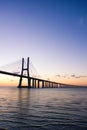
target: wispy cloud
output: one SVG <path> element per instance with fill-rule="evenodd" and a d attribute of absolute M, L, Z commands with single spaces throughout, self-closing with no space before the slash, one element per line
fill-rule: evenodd
<path fill-rule="evenodd" d="M 75 74 L 72 74 L 71 77 L 75 77 Z"/>
<path fill-rule="evenodd" d="M 69 78 L 67 74 L 63 75 L 58 74 L 58 75 L 55 76 L 58 78 Z"/>
<path fill-rule="evenodd" d="M 58 74 L 57 76 L 56 74 L 56 77 L 61 78 L 61 77 L 66 78 L 66 75 L 62 75 Z"/>
<path fill-rule="evenodd" d="M 72 73 L 71 78 L 86 78 L 87 76 L 85 75 L 77 75 L 73 74 Z"/>
<path fill-rule="evenodd" d="M 61 77 L 61 75 L 59 74 L 57 75 L 55 76 L 57 77 Z"/>
<path fill-rule="evenodd" d="M 75 78 L 86 78 L 87 76 L 79 75 L 80 76 L 75 76 Z"/>
<path fill-rule="evenodd" d="M 78 78 L 87 78 L 87 76 L 85 75 L 79 75 L 73 74 L 69 75 L 65 74 L 67 75 L 61 75 L 59 74 L 55 76 L 58 78 L 68 78 L 66 79 L 75 78 L 77 79 Z"/>

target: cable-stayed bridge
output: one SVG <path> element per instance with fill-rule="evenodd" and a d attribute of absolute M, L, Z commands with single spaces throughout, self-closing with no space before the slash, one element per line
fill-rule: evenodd
<path fill-rule="evenodd" d="M 39 77 L 39 75 L 36 70 L 29 58 L 28 56 L 27 61 L 27 63 L 23 57 L 22 59 L 22 63 L 21 60 L 19 60 L 11 64 L 10 64 L 0 67 L 1 71 L 0 69 L 0 74 L 3 74 L 12 76 L 19 77 L 19 83 L 17 87 L 20 88 L 55 88 L 62 87 L 75 86 L 73 85 L 67 84 L 56 82 L 43 79 Z M 24 78 L 28 79 L 27 80 L 27 85 L 22 86 L 24 85 L 22 85 L 23 79 Z"/>

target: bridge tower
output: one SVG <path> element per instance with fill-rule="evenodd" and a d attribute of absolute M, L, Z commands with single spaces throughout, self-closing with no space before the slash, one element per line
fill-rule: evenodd
<path fill-rule="evenodd" d="M 27 59 L 27 65 L 25 69 L 24 64 L 24 58 L 22 58 L 22 65 L 21 76 L 20 76 L 18 88 L 26 87 L 30 88 L 30 81 L 29 68 L 29 56 Z M 27 80 L 28 78 L 28 86 L 22 86 L 23 73 L 25 71 L 27 71 L 27 78 L 28 76 Z"/>

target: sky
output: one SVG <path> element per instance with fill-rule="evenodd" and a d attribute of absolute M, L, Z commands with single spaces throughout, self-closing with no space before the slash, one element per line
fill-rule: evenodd
<path fill-rule="evenodd" d="M 83 85 L 87 85 L 87 57 L 86 59 L 87 53 L 87 0 L 0 0 L 0 66 L 11 63 L 20 59 L 23 57 L 25 58 L 30 57 L 30 59 L 40 75 L 44 78 L 55 81 L 70 84 Z"/>

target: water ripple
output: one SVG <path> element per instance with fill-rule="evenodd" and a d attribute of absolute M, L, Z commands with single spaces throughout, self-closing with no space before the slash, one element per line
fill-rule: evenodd
<path fill-rule="evenodd" d="M 0 92 L 0 127 L 5 128 L 8 130 L 78 130 L 87 130 L 87 90 L 86 88 L 82 89 L 63 89 L 30 89 L 32 90 L 22 89 L 20 90 L 16 88 L 12 89 L 13 88 L 4 89 L 3 87 Z"/>

